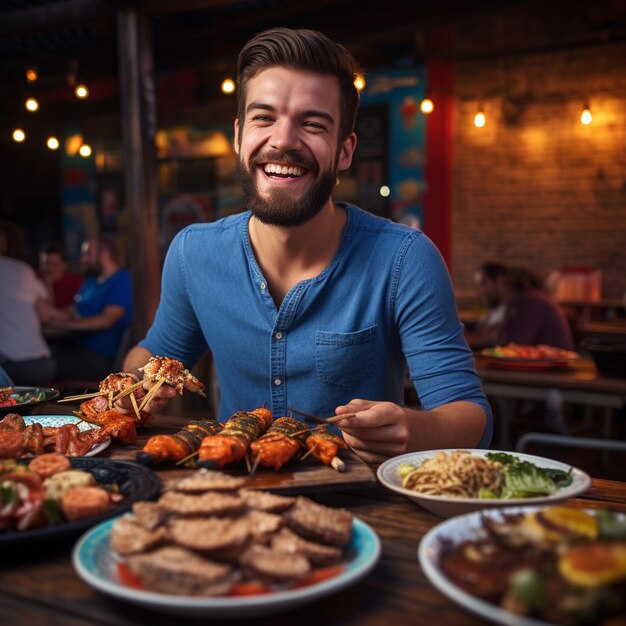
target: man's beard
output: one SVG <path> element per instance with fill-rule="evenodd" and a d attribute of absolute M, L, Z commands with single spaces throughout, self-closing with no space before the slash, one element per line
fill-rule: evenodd
<path fill-rule="evenodd" d="M 286 190 L 276 189 L 272 190 L 268 198 L 263 198 L 258 191 L 254 173 L 256 168 L 255 159 L 251 159 L 251 172 L 246 169 L 241 157 L 237 158 L 237 170 L 244 192 L 245 205 L 255 217 L 265 224 L 288 227 L 301 225 L 316 216 L 329 199 L 336 183 L 336 170 L 329 170 L 322 172 L 309 190 L 299 199 L 293 199 Z M 269 161 L 297 165 L 292 161 L 285 163 L 284 156 L 280 159 L 264 157 L 264 162 Z"/>

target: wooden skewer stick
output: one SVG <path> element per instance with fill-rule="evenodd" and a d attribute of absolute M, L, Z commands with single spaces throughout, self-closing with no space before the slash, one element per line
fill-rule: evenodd
<path fill-rule="evenodd" d="M 313 448 L 309 448 L 306 453 L 303 454 L 300 458 L 300 460 L 303 460 L 311 454 L 312 454 L 313 450 Z"/>
<path fill-rule="evenodd" d="M 250 473 L 252 471 L 252 467 L 250 461 L 250 459 L 248 454 L 247 452 L 244 456 L 244 458 L 248 472 Z"/>
<path fill-rule="evenodd" d="M 345 467 L 345 463 L 339 457 L 335 456 L 331 461 L 331 465 L 335 470 L 340 472 L 344 471 Z"/>
<path fill-rule="evenodd" d="M 156 394 L 160 388 L 165 382 L 165 378 L 161 378 L 155 383 L 153 387 L 151 387 L 144 397 L 139 407 L 140 412 L 152 399 Z"/>
<path fill-rule="evenodd" d="M 252 477 L 255 473 L 259 465 L 260 461 L 260 456 L 257 456 L 254 461 L 251 468 L 249 470 L 249 477 Z M 248 459 L 247 455 L 246 454 L 246 459 Z"/>
<path fill-rule="evenodd" d="M 332 424 L 341 420 L 344 419 L 356 416 L 356 413 L 351 413 L 333 416 L 326 418 L 319 417 L 293 408 L 292 406 L 289 410 L 305 417 L 305 421 L 309 421 L 320 424 Z"/>
<path fill-rule="evenodd" d="M 177 462 L 176 463 L 177 466 L 183 464 L 189 460 L 195 457 L 199 454 L 199 449 L 198 449 Z"/>
<path fill-rule="evenodd" d="M 131 403 L 133 407 L 136 416 L 139 421 L 141 420 L 140 411 L 135 397 L 133 393 L 130 397 L 131 399 Z"/>
<path fill-rule="evenodd" d="M 73 413 L 76 417 L 80 418 L 81 421 L 99 426 L 103 426 L 102 422 L 98 421 L 94 418 L 91 418 L 81 413 L 74 411 Z"/>
<path fill-rule="evenodd" d="M 85 399 L 92 398 L 103 394 L 100 391 L 91 393 L 69 396 L 59 399 L 58 402 L 67 402 Z"/>
<path fill-rule="evenodd" d="M 128 395 L 141 386 L 142 386 L 145 380 L 141 380 L 124 389 L 116 396 L 112 398 L 111 402 L 114 403 L 120 399 Z"/>

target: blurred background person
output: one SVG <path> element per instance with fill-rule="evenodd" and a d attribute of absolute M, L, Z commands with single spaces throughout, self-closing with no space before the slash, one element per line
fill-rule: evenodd
<path fill-rule="evenodd" d="M 0 225 L 0 285 L 2 285 L 2 301 L 0 305 L 0 364 L 16 386 L 46 386 L 55 376 L 55 363 L 48 345 L 42 333 L 40 317 L 49 304 L 46 286 L 36 275 L 34 269 L 27 263 L 23 261 L 23 235 L 19 227 L 11 223 L 2 221 Z"/>
<path fill-rule="evenodd" d="M 57 308 L 68 308 L 72 303 L 75 295 L 84 281 L 84 277 L 80 274 L 69 272 L 65 252 L 62 246 L 57 243 L 47 243 L 39 252 L 39 276 L 47 286 L 52 304 Z"/>
<path fill-rule="evenodd" d="M 58 367 L 57 376 L 58 380 L 77 379 L 102 380 L 110 373 L 125 330 L 133 320 L 133 292 L 130 272 L 120 264 L 120 253 L 116 240 L 107 234 L 84 242 L 81 248 L 81 261 L 85 274 L 85 280 L 77 293 L 71 306 L 65 309 L 56 309 L 48 313 L 46 320 L 51 327 L 72 332 L 65 340 L 54 345 L 53 350 Z"/>
<path fill-rule="evenodd" d="M 563 311 L 550 295 L 540 289 L 538 279 L 524 267 L 508 267 L 506 274 L 506 279 L 499 282 L 499 294 L 506 307 L 504 318 L 497 337 L 497 343 L 501 345 L 512 342 L 524 345 L 535 345 L 544 344 L 568 350 L 574 350 L 574 342 L 571 327 Z"/>

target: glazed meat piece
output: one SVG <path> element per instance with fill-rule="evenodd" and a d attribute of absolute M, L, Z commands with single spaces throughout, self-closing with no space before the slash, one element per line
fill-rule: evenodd
<path fill-rule="evenodd" d="M 245 576 L 259 579 L 266 582 L 282 583 L 300 580 L 309 574 L 311 570 L 311 566 L 307 558 L 298 554 L 289 554 L 273 550 L 265 546 L 256 544 L 247 549 L 240 558 L 240 565 Z"/>
<path fill-rule="evenodd" d="M 300 554 L 306 557 L 314 567 L 323 567 L 339 561 L 342 557 L 342 550 L 335 546 L 330 546 L 305 540 L 294 532 L 287 528 L 283 528 L 271 538 L 271 546 L 275 551 L 291 554 Z"/>
<path fill-rule="evenodd" d="M 310 499 L 303 496 L 298 496 L 293 507 L 284 514 L 287 525 L 304 538 L 323 543 L 343 547 L 349 543 L 352 532 L 352 515 L 349 511 L 342 509 L 334 509 L 319 504 Z"/>
<path fill-rule="evenodd" d="M 116 520 L 111 528 L 110 543 L 110 548 L 114 551 L 122 555 L 128 555 L 145 551 L 153 548 L 162 543 L 165 537 L 166 531 L 164 527 L 158 528 L 154 530 L 150 530 L 138 524 L 132 516 L 125 516 Z"/>
<path fill-rule="evenodd" d="M 0 422 L 0 430 L 8 429 L 9 430 L 16 430 L 20 431 L 26 428 L 25 422 L 22 416 L 16 413 L 8 413 Z"/>
<path fill-rule="evenodd" d="M 146 587 L 153 591 L 170 594 L 196 596 L 211 596 L 227 593 L 232 585 L 233 579 L 232 568 L 227 565 L 210 561 L 182 548 L 174 546 L 167 546 L 147 554 L 130 556 L 127 561 L 132 572 L 139 577 Z"/>
<path fill-rule="evenodd" d="M 236 559 L 245 547 L 250 536 L 250 524 L 245 518 L 231 519 L 209 518 L 171 519 L 168 523 L 168 537 L 171 541 L 184 547 L 204 553 L 208 557 L 220 560 L 229 560 Z"/>
<path fill-rule="evenodd" d="M 171 513 L 155 502 L 144 501 L 134 502 L 132 508 L 134 520 L 143 527 L 149 530 L 153 530 L 166 522 Z"/>
<path fill-rule="evenodd" d="M 240 489 L 238 492 L 241 498 L 245 500 L 249 508 L 261 511 L 276 513 L 280 513 L 291 507 L 295 502 L 295 498 L 274 494 L 269 492 L 249 489 Z"/>
<path fill-rule="evenodd" d="M 206 492 L 200 495 L 196 495 L 181 493 L 173 491 L 168 491 L 162 495 L 158 502 L 159 506 L 174 514 L 181 516 L 198 516 L 202 515 L 219 516 L 237 515 L 243 513 L 247 508 L 246 502 L 237 495 L 227 493 L 213 492 Z"/>
<path fill-rule="evenodd" d="M 245 485 L 247 481 L 246 477 L 240 477 L 232 476 L 222 472 L 204 469 L 201 469 L 196 472 L 184 478 L 174 485 L 175 491 L 189 492 L 222 491 L 234 491 Z"/>

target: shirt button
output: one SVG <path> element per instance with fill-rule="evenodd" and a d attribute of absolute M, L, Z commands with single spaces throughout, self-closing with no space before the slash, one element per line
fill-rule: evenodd
<path fill-rule="evenodd" d="M 261 290 L 265 290 L 266 289 L 266 285 L 263 281 L 261 284 L 260 282 L 260 286 Z"/>
<path fill-rule="evenodd" d="M 279 331 L 275 333 L 275 339 L 280 340 L 284 337 L 283 336 L 282 332 Z"/>
<path fill-rule="evenodd" d="M 274 381 L 275 386 L 280 386 L 282 384 L 282 380 L 279 378 L 275 378 Z"/>

